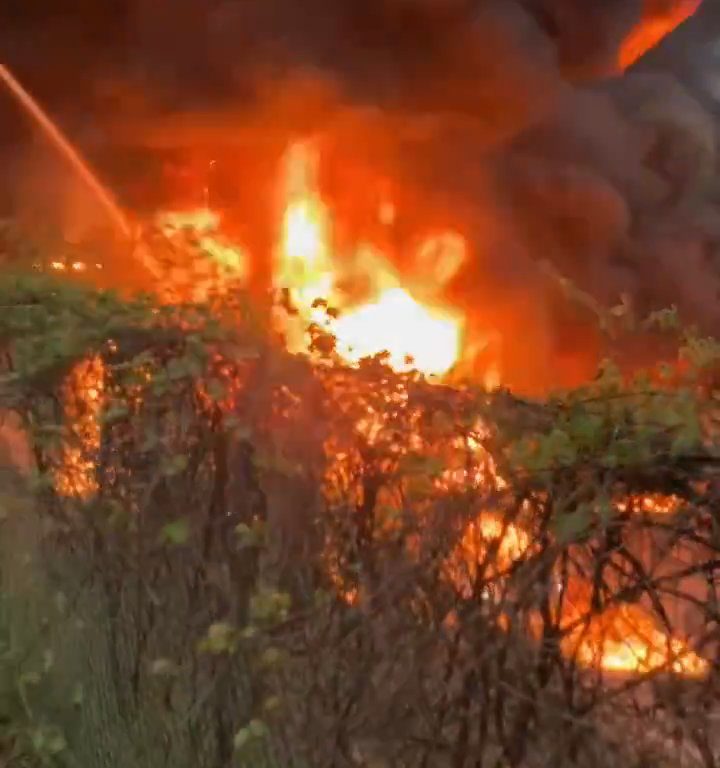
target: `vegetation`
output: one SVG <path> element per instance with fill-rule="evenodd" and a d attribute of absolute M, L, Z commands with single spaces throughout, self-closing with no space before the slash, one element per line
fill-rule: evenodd
<path fill-rule="evenodd" d="M 673 312 L 657 314 L 647 323 L 677 337 L 681 364 L 626 378 L 609 362 L 589 386 L 538 403 L 468 386 L 432 386 L 417 376 L 394 374 L 378 358 L 351 370 L 334 359 L 332 341 L 315 334 L 316 362 L 290 356 L 238 299 L 158 307 L 148 296 L 129 300 L 36 275 L 1 279 L 2 407 L 19 415 L 32 446 L 35 467 L 27 481 L 7 479 L 3 513 L 3 598 L 0 616 L 0 755 L 7 766 L 207 767 L 470 766 L 712 766 L 718 750 L 712 726 L 719 679 L 713 663 L 689 675 L 690 650 L 669 640 L 691 635 L 695 654 L 712 661 L 716 654 L 718 550 L 714 367 L 720 357 L 718 345 L 682 328 Z M 665 664 L 643 656 L 632 673 L 609 673 L 601 663 L 598 617 L 614 617 L 610 632 L 628 633 L 636 609 L 667 642 L 643 633 Z M 610 332 L 630 319 L 617 310 L 610 314 Z"/>

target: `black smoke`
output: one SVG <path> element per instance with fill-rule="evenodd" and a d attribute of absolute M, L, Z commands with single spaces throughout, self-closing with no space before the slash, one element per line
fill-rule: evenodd
<path fill-rule="evenodd" d="M 690 320 L 720 333 L 720 228 L 716 109 L 720 99 L 720 63 L 713 38 L 720 33 L 720 13 L 710 0 L 663 44 L 623 75 L 616 67 L 620 44 L 652 6 L 661 10 L 674 0 L 298 0 L 130 0 L 104 4 L 75 1 L 61 14 L 56 3 L 12 3 L 0 11 L 1 55 L 65 121 L 132 206 L 129 178 L 141 172 L 142 160 L 128 173 L 130 157 L 221 159 L 216 186 L 249 206 L 270 194 L 269 166 L 287 138 L 307 132 L 320 134 L 335 165 L 327 180 L 342 211 L 344 196 L 358 197 L 352 164 L 393 178 L 408 206 L 397 224 L 409 233 L 425 222 L 457 226 L 471 238 L 474 257 L 448 290 L 468 308 L 477 325 L 495 325 L 506 337 L 506 367 L 511 384 L 545 386 L 586 374 L 573 362 L 580 346 L 590 359 L 601 352 L 576 315 L 561 302 L 544 264 L 569 277 L 601 303 L 614 303 L 626 294 L 641 312 L 675 303 Z M 19 140 L 11 105 L 0 102 L 3 120 Z M 365 220 L 348 201 L 349 226 L 363 227 Z"/>

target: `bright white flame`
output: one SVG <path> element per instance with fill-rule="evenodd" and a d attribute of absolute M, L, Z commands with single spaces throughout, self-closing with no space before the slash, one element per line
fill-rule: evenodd
<path fill-rule="evenodd" d="M 430 375 L 441 375 L 450 370 L 458 358 L 461 340 L 461 325 L 456 318 L 435 311 L 418 303 L 404 289 L 397 287 L 384 291 L 376 301 L 364 305 L 355 311 L 342 316 L 331 327 L 337 341 L 337 350 L 342 357 L 352 362 L 384 352 L 389 354 L 389 363 L 396 371 L 416 369 Z"/>

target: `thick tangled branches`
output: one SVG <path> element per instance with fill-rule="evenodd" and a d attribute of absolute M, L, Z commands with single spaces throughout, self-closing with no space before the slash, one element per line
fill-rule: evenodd
<path fill-rule="evenodd" d="M 696 373 L 719 357 L 709 340 L 684 339 L 689 368 L 625 381 L 610 365 L 585 389 L 537 404 L 469 387 L 434 387 L 415 375 L 396 375 L 376 359 L 349 370 L 331 356 L 311 362 L 291 357 L 256 328 L 240 305 L 155 307 L 149 299 L 132 302 L 39 280 L 7 282 L 0 292 L 0 337 L 5 348 L 4 403 L 22 415 L 36 454 L 36 481 L 49 521 L 50 562 L 74 563 L 103 593 L 113 637 L 111 648 L 117 697 L 129 720 L 141 718 L 157 754 L 174 765 L 225 765 L 235 754 L 248 765 L 511 766 L 682 764 L 712 766 L 718 749 L 711 728 L 717 690 L 716 657 L 718 539 L 714 393 Z M 58 483 L 72 460 L 91 481 L 78 488 Z M 94 433 L 76 426 L 89 411 Z"/>

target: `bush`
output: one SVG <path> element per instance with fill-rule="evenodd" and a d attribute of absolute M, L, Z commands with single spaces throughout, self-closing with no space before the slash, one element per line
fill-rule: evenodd
<path fill-rule="evenodd" d="M 64 649 L 84 694 L 52 720 L 52 753 L 31 758 L 94 766 L 387 766 L 523 766 L 710 765 L 717 748 L 711 727 L 716 690 L 715 651 L 717 536 L 712 368 L 718 357 L 715 343 L 680 330 L 685 366 L 627 379 L 609 364 L 588 387 L 534 403 L 468 386 L 432 386 L 416 375 L 396 375 L 377 358 L 350 370 L 333 357 L 332 345 L 316 337 L 322 360 L 291 358 L 238 299 L 166 307 L 38 278 L 5 278 L 0 285 L 3 407 L 20 414 L 34 450 L 38 579 L 61 587 L 73 630 L 47 639 Z M 610 673 L 600 659 L 610 647 L 623 658 L 641 648 L 634 670 Z M 672 314 L 651 319 L 675 332 Z"/>

